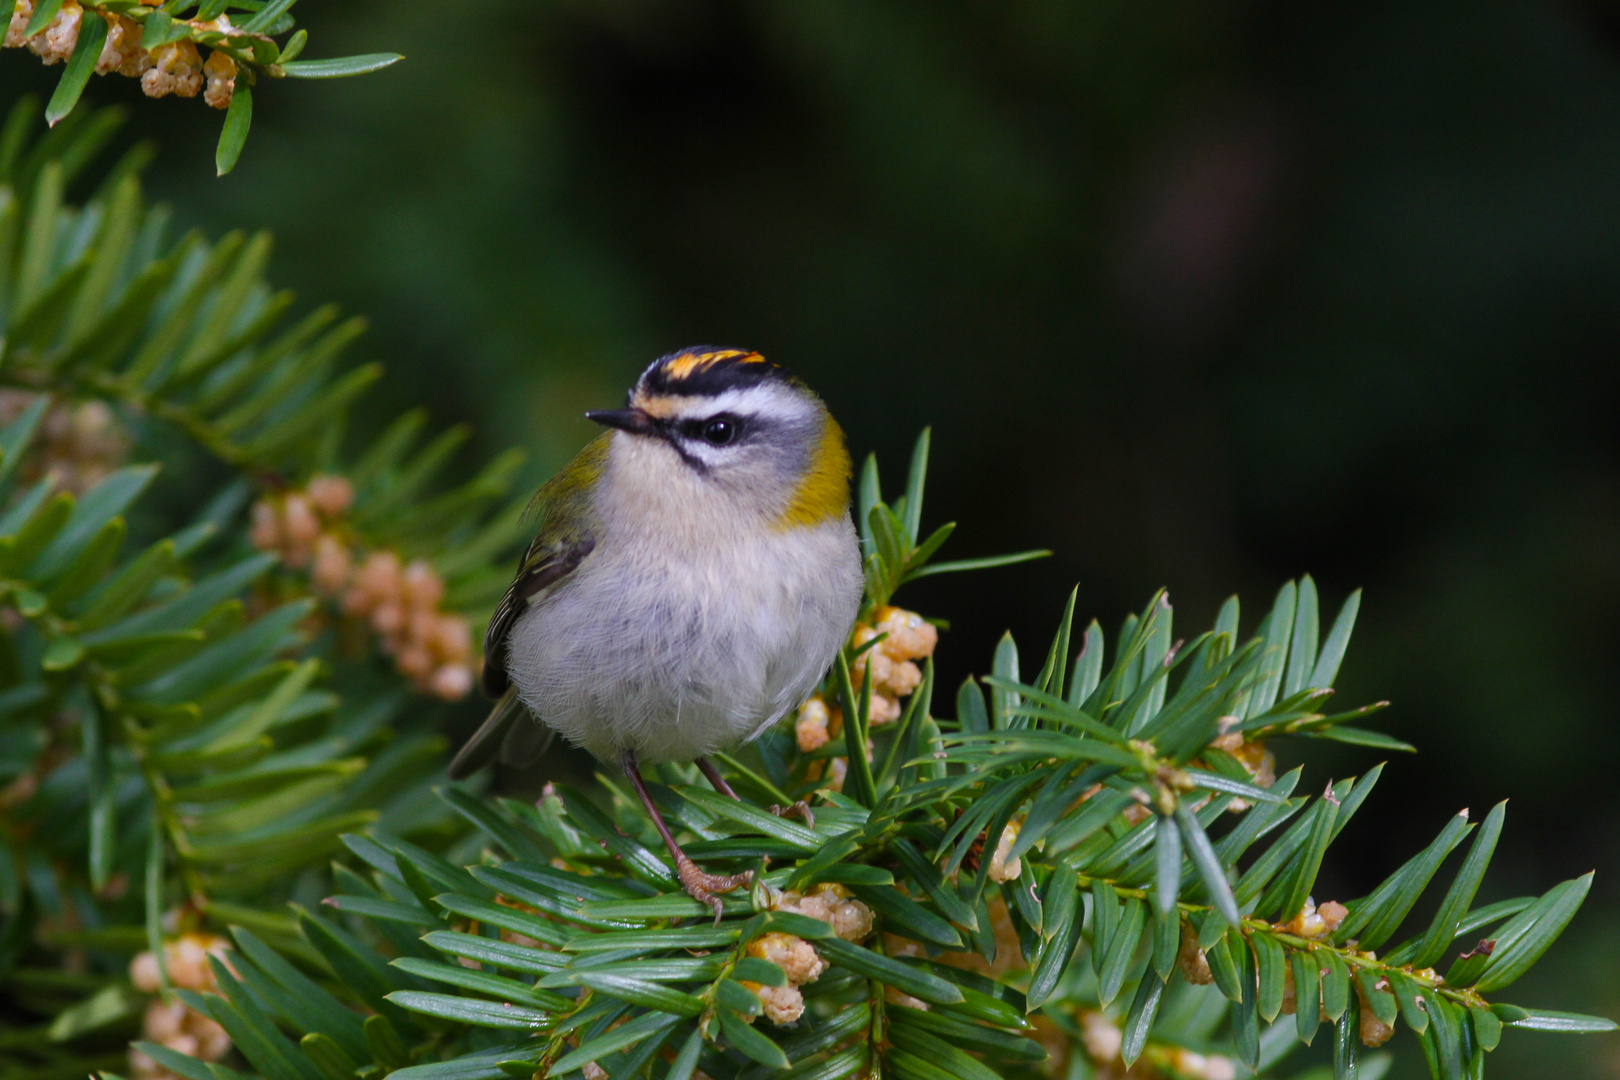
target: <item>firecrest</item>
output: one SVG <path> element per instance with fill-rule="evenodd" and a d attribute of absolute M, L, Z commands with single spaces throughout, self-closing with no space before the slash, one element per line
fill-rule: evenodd
<path fill-rule="evenodd" d="M 536 759 L 553 732 L 626 771 L 674 858 L 687 892 L 720 911 L 715 893 L 739 886 L 747 877 L 706 875 L 682 852 L 647 794 L 637 763 L 694 760 L 719 790 L 733 794 L 705 756 L 755 737 L 810 695 L 852 630 L 863 587 L 862 559 L 849 511 L 850 461 L 841 430 L 819 397 L 786 371 L 751 351 L 695 346 L 658 359 L 645 370 L 628 395 L 627 407 L 585 414 L 611 429 L 592 442 L 537 493 L 541 524 L 489 626 L 484 643 L 483 689 L 498 704 L 451 765 L 451 776 L 465 776 L 497 757 L 520 766 Z"/>

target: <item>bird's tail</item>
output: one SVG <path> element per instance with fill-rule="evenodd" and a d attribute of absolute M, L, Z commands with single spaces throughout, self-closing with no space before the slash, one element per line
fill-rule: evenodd
<path fill-rule="evenodd" d="M 551 730 L 527 715 L 527 711 L 519 700 L 515 687 L 509 687 L 493 707 L 489 715 L 453 759 L 448 770 L 451 780 L 465 779 L 498 758 L 502 763 L 519 767 L 533 765 L 549 745 L 553 734 Z"/>

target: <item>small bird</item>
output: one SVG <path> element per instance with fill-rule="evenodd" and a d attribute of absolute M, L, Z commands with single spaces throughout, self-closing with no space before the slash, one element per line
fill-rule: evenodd
<path fill-rule="evenodd" d="M 749 877 L 705 874 L 680 848 L 647 791 L 639 764 L 693 760 L 722 794 L 737 797 L 705 756 L 752 739 L 809 696 L 849 637 L 863 590 L 862 558 L 850 513 L 850 461 L 841 430 L 820 398 L 792 375 L 755 352 L 702 346 L 655 359 L 629 392 L 627 407 L 584 414 L 611 429 L 593 441 L 537 493 L 541 524 L 484 636 L 483 690 L 498 703 L 450 766 L 451 777 L 467 776 L 495 758 L 521 766 L 538 758 L 553 732 L 624 770 L 670 851 L 685 891 L 720 914 L 719 894 L 744 884 Z"/>

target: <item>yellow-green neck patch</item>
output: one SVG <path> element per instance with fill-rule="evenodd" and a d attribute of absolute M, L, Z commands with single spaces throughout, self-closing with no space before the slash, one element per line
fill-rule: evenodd
<path fill-rule="evenodd" d="M 784 529 L 810 527 L 838 517 L 846 512 L 849 502 L 851 462 L 841 429 L 831 415 L 824 413 L 823 429 L 808 468 L 775 523 L 777 528 Z"/>

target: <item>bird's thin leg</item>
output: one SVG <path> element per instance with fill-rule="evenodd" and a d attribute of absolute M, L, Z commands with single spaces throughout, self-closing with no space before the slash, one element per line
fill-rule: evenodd
<path fill-rule="evenodd" d="M 708 874 L 696 865 L 679 846 L 653 801 L 639 770 L 635 755 L 627 752 L 622 759 L 623 770 L 635 788 L 642 803 L 675 861 L 678 878 L 687 893 L 713 910 L 717 923 L 724 912 L 718 894 L 731 891 L 750 882 L 752 875 L 748 872 L 726 876 Z"/>
<path fill-rule="evenodd" d="M 695 760 L 699 769 L 717 791 L 735 801 L 741 801 L 739 797 L 711 762 L 706 757 L 700 756 Z"/>

